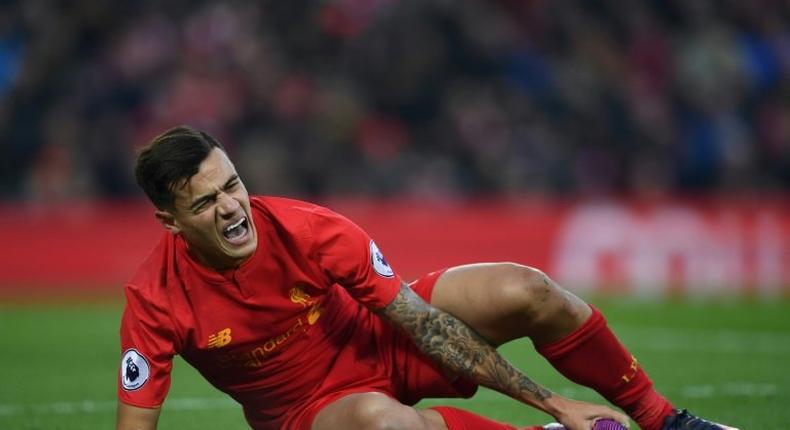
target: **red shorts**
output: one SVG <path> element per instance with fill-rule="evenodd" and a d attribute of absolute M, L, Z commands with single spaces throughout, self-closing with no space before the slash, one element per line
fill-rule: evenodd
<path fill-rule="evenodd" d="M 309 404 L 295 415 L 286 426 L 287 429 L 309 430 L 316 415 L 327 405 L 350 394 L 366 392 L 377 392 L 385 394 L 407 405 L 412 405 L 424 398 L 436 398 L 471 397 L 477 391 L 477 385 L 463 378 L 458 378 L 453 381 L 448 380 L 437 366 L 427 357 L 420 352 L 406 334 L 392 327 L 385 320 L 375 326 L 380 334 L 376 337 L 382 341 L 377 345 L 381 365 L 389 368 L 386 374 L 393 375 L 388 381 L 377 381 L 367 386 L 356 386 L 327 393 Z M 429 301 L 436 281 L 443 271 L 437 271 L 429 274 L 411 283 L 412 289 L 425 300 Z"/>

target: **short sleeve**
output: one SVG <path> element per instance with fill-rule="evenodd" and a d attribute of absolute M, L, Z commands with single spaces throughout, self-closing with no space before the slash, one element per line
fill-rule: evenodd
<path fill-rule="evenodd" d="M 346 218 L 328 209 L 319 207 L 313 213 L 310 224 L 314 241 L 314 254 L 322 270 L 331 281 L 345 287 L 354 298 L 369 308 L 378 309 L 385 307 L 394 299 L 400 288 L 402 282 L 399 276 L 393 270 L 376 244 L 364 230 Z"/>
<path fill-rule="evenodd" d="M 130 405 L 148 408 L 158 407 L 163 403 L 170 386 L 170 375 L 172 367 L 172 360 L 175 353 L 174 331 L 170 319 L 163 309 L 148 300 L 144 300 L 136 289 L 127 287 L 127 300 L 122 319 L 120 332 L 121 344 L 121 354 L 118 385 L 119 400 Z"/>

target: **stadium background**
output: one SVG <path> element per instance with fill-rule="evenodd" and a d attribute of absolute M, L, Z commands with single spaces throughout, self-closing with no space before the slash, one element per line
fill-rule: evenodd
<path fill-rule="evenodd" d="M 251 192 L 311 199 L 348 215 L 371 233 L 396 269 L 407 278 L 442 266 L 482 260 L 514 260 L 541 267 L 568 287 L 599 303 L 663 389 L 680 403 L 747 428 L 782 429 L 789 427 L 790 337 L 790 7 L 781 1 L 406 1 L 388 0 L 173 2 L 37 1 L 0 3 L 0 319 L 0 429 L 107 428 L 112 423 L 121 287 L 160 232 L 130 173 L 135 149 L 168 127 L 182 123 L 205 129 L 224 142 Z M 179 362 L 173 392 L 163 415 L 162 428 L 243 428 L 239 411 Z M 496 417 L 523 424 L 547 419 L 486 391 L 466 405 Z M 581 398 L 595 399 L 595 394 L 570 387 L 518 344 L 507 349 L 508 356 L 552 386 Z"/>

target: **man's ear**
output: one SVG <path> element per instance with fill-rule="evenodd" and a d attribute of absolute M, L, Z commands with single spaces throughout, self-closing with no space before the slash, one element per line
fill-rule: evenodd
<path fill-rule="evenodd" d="M 180 228 L 177 223 L 174 217 L 170 212 L 162 210 L 155 210 L 155 216 L 160 223 L 169 231 L 174 234 L 178 234 L 180 232 Z"/>

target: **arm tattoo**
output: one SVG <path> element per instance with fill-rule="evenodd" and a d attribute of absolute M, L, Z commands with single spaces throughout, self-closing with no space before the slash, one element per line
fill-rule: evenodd
<path fill-rule="evenodd" d="M 446 368 L 477 383 L 534 406 L 539 406 L 540 402 L 552 396 L 552 393 L 527 377 L 506 360 L 484 339 L 463 322 L 450 314 L 434 308 L 414 293 L 408 285 L 403 284 L 396 298 L 388 306 L 377 312 L 382 316 L 406 331 L 422 351 Z"/>

